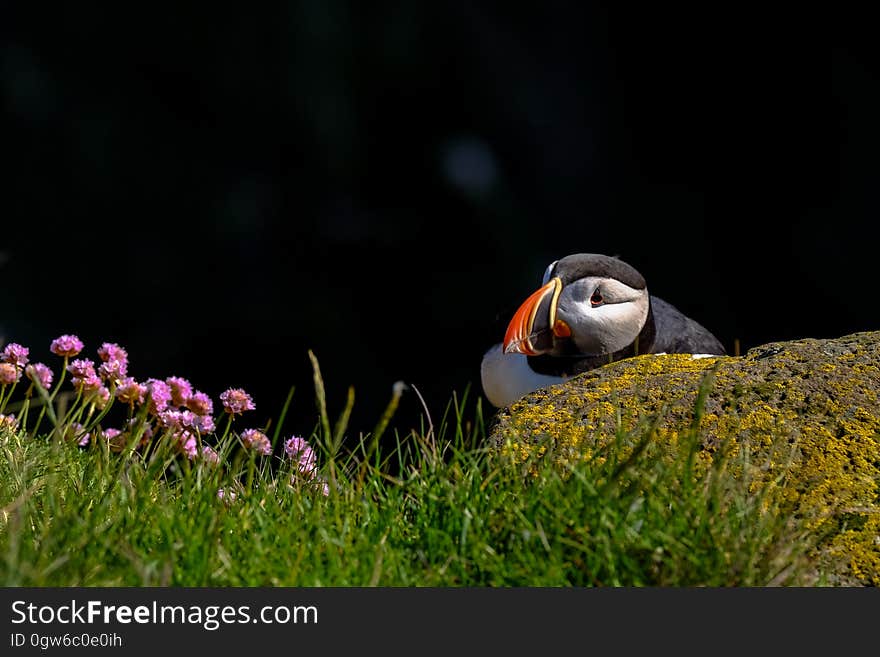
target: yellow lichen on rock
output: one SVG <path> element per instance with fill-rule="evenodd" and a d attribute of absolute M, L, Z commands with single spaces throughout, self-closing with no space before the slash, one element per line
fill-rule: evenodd
<path fill-rule="evenodd" d="M 610 364 L 580 375 L 565 383 L 535 392 L 499 412 L 490 439 L 519 463 L 543 453 L 565 466 L 601 453 L 617 435 L 654 427 L 652 442 L 670 458 L 678 458 L 677 442 L 690 431 L 702 385 L 707 387 L 698 423 L 703 463 L 722 443 L 733 458 L 745 447 L 756 465 L 749 474 L 752 489 L 770 485 L 784 468 L 790 468 L 781 492 L 788 505 L 782 511 L 805 519 L 811 530 L 832 534 L 827 550 L 848 556 L 849 572 L 844 575 L 867 584 L 880 585 L 880 396 L 880 331 L 827 340 L 810 339 L 760 346 L 741 357 L 693 358 L 687 354 L 645 355 Z M 731 467 L 731 477 L 744 474 Z"/>

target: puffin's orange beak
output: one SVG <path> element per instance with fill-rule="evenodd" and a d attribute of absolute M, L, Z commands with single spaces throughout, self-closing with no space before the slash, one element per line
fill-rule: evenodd
<path fill-rule="evenodd" d="M 503 342 L 503 350 L 505 354 L 516 353 L 532 356 L 549 351 L 549 346 L 545 348 L 538 344 L 539 341 L 552 346 L 552 340 L 548 333 L 551 329 L 556 336 L 570 335 L 570 330 L 564 322 L 556 320 L 557 304 L 563 287 L 560 278 L 555 277 L 529 296 L 515 313 L 507 328 Z M 538 318 L 538 325 L 536 328 L 536 318 Z M 546 321 L 543 314 L 546 310 Z"/>

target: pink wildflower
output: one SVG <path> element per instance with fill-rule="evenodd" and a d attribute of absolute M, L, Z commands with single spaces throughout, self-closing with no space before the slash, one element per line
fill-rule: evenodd
<path fill-rule="evenodd" d="M 101 359 L 101 364 L 98 368 L 98 372 L 105 381 L 109 380 L 117 383 L 128 375 L 128 352 L 124 349 L 114 342 L 105 342 L 98 350 L 98 355 Z"/>
<path fill-rule="evenodd" d="M 28 362 L 29 349 L 17 343 L 9 343 L 4 349 L 0 358 L 4 362 L 9 363 L 22 369 Z"/>
<path fill-rule="evenodd" d="M 139 383 L 133 377 L 128 377 L 120 381 L 116 389 L 116 396 L 120 401 L 131 405 L 143 403 L 147 392 L 146 387 Z"/>
<path fill-rule="evenodd" d="M 301 454 L 298 460 L 298 466 L 300 473 L 306 475 L 310 478 L 314 477 L 317 472 L 317 464 L 314 452 L 310 447 L 308 453 Z"/>
<path fill-rule="evenodd" d="M 86 393 L 93 392 L 99 392 L 103 387 L 102 381 L 96 374 L 92 373 L 84 377 L 73 377 L 71 383 L 78 392 Z"/>
<path fill-rule="evenodd" d="M 184 415 L 185 411 L 177 410 L 169 407 L 157 414 L 157 422 L 160 427 L 176 430 L 190 428 L 191 423 L 190 419 L 191 413 Z"/>
<path fill-rule="evenodd" d="M 296 461 L 300 473 L 310 476 L 314 476 L 317 468 L 316 456 L 312 447 L 302 437 L 294 436 L 284 442 L 284 450 L 288 457 Z"/>
<path fill-rule="evenodd" d="M 97 390 L 102 386 L 102 382 L 95 372 L 95 365 L 93 361 L 88 359 L 75 359 L 68 365 L 67 369 L 73 377 L 71 382 L 76 390 L 83 393 Z"/>
<path fill-rule="evenodd" d="M 68 365 L 67 370 L 73 377 L 82 379 L 96 376 L 95 364 L 92 360 L 86 359 L 75 359 Z"/>
<path fill-rule="evenodd" d="M 329 486 L 324 478 L 318 475 L 316 455 L 313 449 L 303 437 L 294 436 L 284 442 L 284 450 L 288 457 L 297 462 L 297 471 L 291 474 L 290 486 L 298 486 L 304 483 L 320 487 L 322 494 L 326 496 L 329 495 Z"/>
<path fill-rule="evenodd" d="M 0 385 L 4 386 L 16 383 L 20 379 L 21 373 L 20 369 L 12 363 L 2 362 L 0 365 Z"/>
<path fill-rule="evenodd" d="M 0 414 L 0 428 L 17 429 L 18 425 L 18 421 L 15 416 L 11 414 L 9 415 Z"/>
<path fill-rule="evenodd" d="M 91 438 L 91 434 L 85 432 L 85 428 L 81 423 L 75 422 L 69 426 L 66 435 L 67 439 L 75 440 L 80 447 L 84 447 L 88 445 Z"/>
<path fill-rule="evenodd" d="M 152 378 L 149 378 L 146 383 L 149 395 L 149 409 L 152 414 L 157 415 L 167 409 L 168 405 L 171 400 L 171 388 L 164 381 Z"/>
<path fill-rule="evenodd" d="M 50 387 L 54 377 L 53 373 L 49 367 L 42 363 L 35 363 L 25 366 L 25 375 L 32 381 L 38 383 L 43 389 L 48 390 Z"/>
<path fill-rule="evenodd" d="M 175 411 L 177 410 L 168 410 L 163 413 L 171 423 L 173 423 L 180 428 L 185 428 L 203 434 L 214 432 L 215 427 L 212 418 L 209 416 L 201 417 L 189 410 Z"/>
<path fill-rule="evenodd" d="M 184 454 L 187 458 L 191 460 L 195 459 L 198 454 L 198 446 L 196 437 L 190 432 L 186 430 L 184 430 L 174 435 L 179 451 Z"/>
<path fill-rule="evenodd" d="M 319 488 L 324 496 L 329 496 L 330 489 L 326 480 L 321 477 L 307 477 L 305 482 L 308 487 L 315 487 Z M 295 473 L 291 475 L 290 485 L 294 487 L 302 487 L 304 482 L 301 477 Z"/>
<path fill-rule="evenodd" d="M 220 394 L 220 398 L 226 412 L 232 415 L 239 414 L 249 410 L 254 410 L 255 406 L 250 395 L 240 388 L 231 388 Z"/>
<path fill-rule="evenodd" d="M 217 492 L 217 497 L 227 503 L 230 503 L 236 500 L 237 495 L 235 491 L 230 490 L 228 491 L 223 488 L 219 488 Z"/>
<path fill-rule="evenodd" d="M 119 429 L 109 428 L 102 431 L 102 436 L 108 443 L 110 450 L 117 453 L 123 451 L 127 444 L 128 434 L 124 434 Z"/>
<path fill-rule="evenodd" d="M 128 362 L 128 354 L 126 350 L 117 344 L 105 342 L 97 351 L 100 358 L 103 362 L 118 361 L 126 365 Z"/>
<path fill-rule="evenodd" d="M 165 382 L 170 388 L 172 397 L 171 400 L 172 405 L 179 407 L 184 406 L 193 393 L 192 386 L 185 378 L 171 376 L 166 378 Z"/>
<path fill-rule="evenodd" d="M 110 393 L 108 389 L 104 385 L 100 385 L 96 390 L 96 396 L 93 400 L 96 406 L 99 410 L 103 410 L 106 406 L 110 399 Z"/>
<path fill-rule="evenodd" d="M 188 409 L 200 416 L 209 416 L 213 414 L 213 403 L 210 397 L 206 394 L 202 392 L 196 391 L 189 398 L 185 400 L 185 404 Z"/>
<path fill-rule="evenodd" d="M 100 376 L 106 380 L 117 382 L 123 379 L 127 376 L 128 355 L 126 350 L 117 344 L 105 342 L 97 351 L 102 363 L 98 369 Z"/>
<path fill-rule="evenodd" d="M 116 360 L 115 359 L 102 362 L 98 368 L 98 373 L 103 379 L 117 383 L 126 377 L 127 373 L 127 365 L 124 361 Z"/>
<path fill-rule="evenodd" d="M 272 451 L 271 443 L 268 437 L 261 431 L 254 429 L 246 429 L 241 434 L 241 440 L 246 447 L 264 455 L 269 455 Z"/>
<path fill-rule="evenodd" d="M 59 356 L 65 356 L 69 357 L 76 356 L 83 348 L 83 342 L 75 335 L 63 335 L 53 340 L 50 346 L 50 351 Z"/>
<path fill-rule="evenodd" d="M 182 420 L 180 411 L 166 409 L 158 414 L 158 422 L 161 427 L 177 430 L 182 429 L 184 426 Z"/>
<path fill-rule="evenodd" d="M 210 415 L 200 416 L 193 414 L 192 428 L 202 434 L 206 434 L 214 432 L 216 428 L 213 418 Z"/>
<path fill-rule="evenodd" d="M 187 410 L 179 411 L 177 410 L 167 409 L 158 414 L 158 419 L 159 423 L 162 427 L 174 430 L 181 430 L 185 429 L 202 433 L 210 433 L 214 429 L 212 421 L 206 432 L 205 428 L 207 423 L 203 421 L 211 418 L 202 418 Z"/>
<path fill-rule="evenodd" d="M 204 461 L 211 465 L 215 465 L 219 464 L 220 458 L 218 453 L 211 447 L 207 445 L 204 445 L 201 452 L 202 458 Z"/>
<path fill-rule="evenodd" d="M 310 448 L 307 442 L 304 438 L 297 436 L 293 436 L 284 442 L 284 450 L 288 457 L 295 458 L 302 452 Z"/>

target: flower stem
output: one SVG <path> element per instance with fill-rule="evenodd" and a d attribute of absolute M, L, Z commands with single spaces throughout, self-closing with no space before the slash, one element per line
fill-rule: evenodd
<path fill-rule="evenodd" d="M 19 426 L 20 426 L 22 430 L 26 432 L 26 426 L 29 408 L 30 402 L 30 395 L 25 400 L 23 407 Z"/>
<path fill-rule="evenodd" d="M 14 391 L 17 386 L 18 382 L 16 381 L 9 386 L 5 385 L 0 388 L 0 414 L 2 414 L 8 402 L 11 398 Z M 8 386 L 9 389 L 8 393 L 4 395 L 3 393 Z"/>
<path fill-rule="evenodd" d="M 55 398 L 60 390 L 66 375 L 69 358 L 65 354 L 58 382 L 55 387 L 50 396 L 42 386 L 38 386 L 38 391 L 43 399 L 44 403 L 34 429 L 35 434 L 37 432 L 41 424 L 43 417 L 47 412 L 53 425 L 57 428 L 58 424 L 53 405 Z"/>
<path fill-rule="evenodd" d="M 233 413 L 229 413 L 225 429 L 220 441 L 221 445 L 224 442 L 230 431 L 233 417 Z"/>

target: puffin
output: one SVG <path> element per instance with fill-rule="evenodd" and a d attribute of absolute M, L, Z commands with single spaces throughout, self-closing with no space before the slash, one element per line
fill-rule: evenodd
<path fill-rule="evenodd" d="M 534 390 L 562 382 L 575 375 L 621 359 L 643 354 L 686 353 L 699 357 L 725 355 L 726 351 L 720 341 L 706 328 L 664 300 L 649 294 L 644 277 L 632 266 L 616 257 L 599 254 L 576 253 L 552 262 L 545 270 L 541 287 L 528 296 L 515 312 L 507 327 L 503 341 L 486 350 L 481 363 L 481 382 L 486 397 L 497 408 L 505 407 Z"/>

